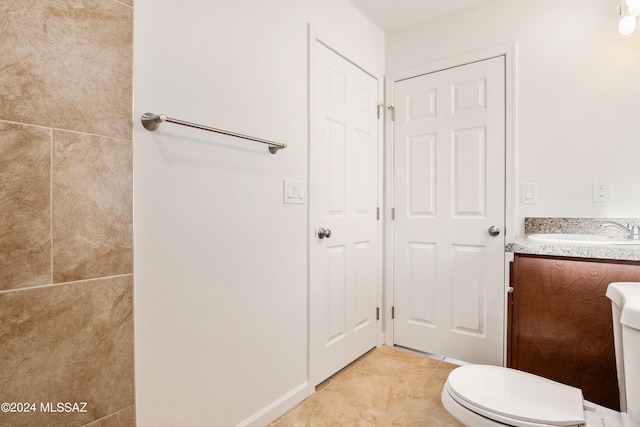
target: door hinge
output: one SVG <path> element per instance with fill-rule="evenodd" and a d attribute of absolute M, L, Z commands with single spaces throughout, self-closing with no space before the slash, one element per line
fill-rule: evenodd
<path fill-rule="evenodd" d="M 384 111 L 384 105 L 385 104 L 381 103 L 377 105 L 377 118 L 380 119 L 381 117 L 381 111 Z"/>
<path fill-rule="evenodd" d="M 391 208 L 391 219 L 394 220 L 395 220 L 395 208 Z"/>
<path fill-rule="evenodd" d="M 377 207 L 376 210 L 376 219 L 379 220 L 380 220 L 380 207 Z"/>
<path fill-rule="evenodd" d="M 390 109 L 391 115 L 391 120 L 394 121 L 395 121 L 395 108 L 393 106 L 388 106 L 390 107 L 387 107 L 389 111 Z"/>
<path fill-rule="evenodd" d="M 380 320 L 380 308 L 378 307 L 376 307 L 376 320 Z"/>
<path fill-rule="evenodd" d="M 395 306 L 392 306 L 391 309 L 391 318 L 394 319 L 395 317 Z"/>

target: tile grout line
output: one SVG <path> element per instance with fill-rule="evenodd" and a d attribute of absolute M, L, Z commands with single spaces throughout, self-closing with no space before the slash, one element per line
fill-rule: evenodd
<path fill-rule="evenodd" d="M 409 392 L 409 398 L 413 398 L 420 389 L 433 375 L 441 364 L 443 360 L 435 359 L 439 361 L 430 371 L 423 381 L 420 382 L 414 389 Z M 393 422 L 410 403 L 407 399 L 403 399 L 400 403 L 399 408 L 393 414 L 383 417 L 386 424 Z M 399 354 L 403 357 L 412 358 L 414 355 L 429 358 L 426 355 L 412 352 L 405 352 L 403 348 Z M 373 351 L 361 359 L 361 361 L 368 360 L 375 364 L 375 351 Z M 371 420 L 364 419 L 357 415 L 354 415 L 356 419 L 370 425 Z M 392 352 L 396 349 L 394 346 L 387 349 Z M 383 357 L 381 353 L 379 357 Z M 375 350 L 381 349 L 379 348 Z"/>
<path fill-rule="evenodd" d="M 116 3 L 121 4 L 121 5 L 129 8 L 133 10 L 133 7 L 132 6 L 125 3 L 119 0 L 112 0 Z"/>
<path fill-rule="evenodd" d="M 132 132 L 130 136 L 125 137 L 119 136 L 105 135 L 101 134 L 82 131 L 71 129 L 59 128 L 43 125 L 12 120 L 0 119 L 0 122 L 28 127 L 32 127 L 37 128 L 44 129 L 48 130 L 52 132 L 56 131 L 96 137 L 118 140 L 129 142 L 133 142 L 133 124 L 132 127 Z"/>
<path fill-rule="evenodd" d="M 53 221 L 54 215 L 53 211 L 54 207 L 53 199 L 54 193 L 53 189 L 54 185 L 54 132 L 52 128 L 49 128 L 50 140 L 50 219 L 49 217 L 50 223 L 50 281 L 52 285 L 54 282 L 54 240 Z"/>
<path fill-rule="evenodd" d="M 135 403 L 133 404 L 106 415 L 101 418 L 99 418 L 88 423 L 89 424 L 85 424 L 81 427 L 89 427 L 93 425 L 98 425 L 98 424 L 103 422 L 107 419 L 132 408 L 135 410 Z"/>
<path fill-rule="evenodd" d="M 23 287 L 0 290 L 0 295 L 3 294 L 13 292 L 23 292 L 31 290 L 44 288 L 64 286 L 65 285 L 80 284 L 99 281 L 129 276 L 133 277 L 133 273 L 123 273 L 107 276 L 103 276 L 92 278 L 82 279 L 78 280 L 44 284 L 38 285 L 34 285 Z"/>
<path fill-rule="evenodd" d="M 379 346 L 369 351 L 355 360 L 326 380 L 330 382 L 327 386 L 316 392 L 318 394 L 327 394 L 327 392 L 343 383 L 345 375 L 359 365 L 365 360 L 372 358 L 374 354 L 379 348 Z M 363 423 L 370 424 L 370 421 L 364 419 L 353 413 L 353 419 Z M 318 413 L 319 409 L 318 407 L 311 415 L 312 419 Z M 329 405 L 333 409 L 338 409 L 333 405 Z"/>
<path fill-rule="evenodd" d="M 420 389 L 432 378 L 434 374 L 444 361 L 439 359 L 433 359 L 439 361 L 433 368 L 423 381 L 410 393 L 410 398 L 414 398 L 417 394 Z M 399 408 L 397 412 L 393 414 L 393 415 L 389 420 L 390 424 L 394 420 L 403 412 L 404 408 L 408 406 L 410 403 L 407 399 L 403 404 L 401 408 Z M 430 356 L 425 356 L 428 357 Z"/>

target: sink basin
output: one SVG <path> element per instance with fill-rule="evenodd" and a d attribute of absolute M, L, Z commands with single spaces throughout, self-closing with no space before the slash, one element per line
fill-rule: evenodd
<path fill-rule="evenodd" d="M 620 237 L 613 237 L 601 235 L 585 234 L 531 234 L 527 236 L 529 240 L 538 242 L 561 243 L 584 244 L 624 245 L 640 245 L 640 240 L 631 240 Z"/>

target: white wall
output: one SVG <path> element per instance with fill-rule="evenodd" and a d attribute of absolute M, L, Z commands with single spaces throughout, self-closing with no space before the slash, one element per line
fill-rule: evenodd
<path fill-rule="evenodd" d="M 537 205 L 520 205 L 518 192 L 516 224 L 521 227 L 525 216 L 608 217 L 640 217 L 640 74 L 640 34 L 625 39 L 617 36 L 617 0 L 489 0 L 400 32 L 388 34 L 386 38 L 386 73 L 393 73 L 499 45 L 517 43 L 517 141 L 516 188 L 522 183 L 538 183 Z M 593 179 L 605 180 L 609 184 L 610 202 L 592 202 L 591 188 Z"/>
<path fill-rule="evenodd" d="M 282 204 L 282 181 L 286 178 L 306 181 L 308 170 L 307 22 L 328 36 L 336 47 L 381 77 L 384 65 L 384 35 L 345 0 L 210 1 L 135 0 L 135 82 L 134 205 L 136 368 L 136 398 L 138 426 L 214 425 L 229 426 L 240 424 L 262 425 L 308 395 L 308 357 L 307 206 Z M 146 111 L 286 143 L 289 147 L 273 156 L 261 145 L 165 123 L 154 134 L 143 129 L 138 121 Z"/>

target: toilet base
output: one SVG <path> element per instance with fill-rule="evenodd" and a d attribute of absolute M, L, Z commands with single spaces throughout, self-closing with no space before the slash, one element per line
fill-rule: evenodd
<path fill-rule="evenodd" d="M 632 425 L 625 414 L 621 414 L 621 413 L 599 405 L 586 401 L 584 402 L 585 410 L 585 416 L 586 426 L 589 427 L 593 426 L 598 427 L 606 426 L 607 427 L 638 427 Z"/>

